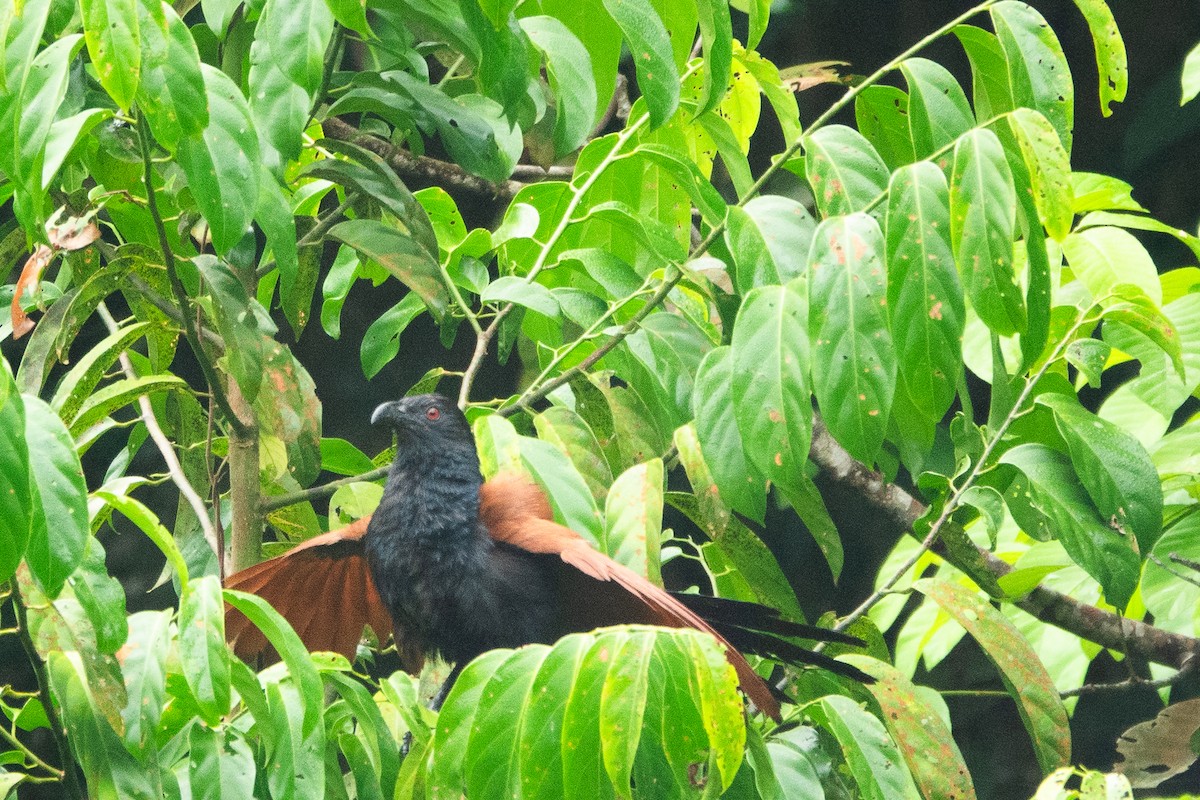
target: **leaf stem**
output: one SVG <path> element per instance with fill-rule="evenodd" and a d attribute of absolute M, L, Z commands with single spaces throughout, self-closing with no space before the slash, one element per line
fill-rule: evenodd
<path fill-rule="evenodd" d="M 330 496 L 340 487 L 358 482 L 369 482 L 381 479 L 387 476 L 390 464 L 360 475 L 344 477 L 318 486 L 290 493 L 265 497 L 260 501 L 259 508 L 261 513 L 266 514 L 278 509 L 303 502 Z"/>
<path fill-rule="evenodd" d="M 66 730 L 50 696 L 48 675 L 43 661 L 37 651 L 30 634 L 26 607 L 18 585 L 14 578 L 11 598 L 16 614 L 19 637 L 28 659 L 34 671 L 38 689 L 38 697 L 44 708 L 49 726 L 62 763 L 61 779 L 68 796 L 77 800 L 85 800 L 86 795 L 72 757 L 66 735 Z M 53 772 L 58 773 L 53 768 L 47 767 Z"/>
<path fill-rule="evenodd" d="M 148 132 L 143 118 L 139 118 L 137 128 L 142 155 L 144 184 L 147 192 L 148 208 L 154 221 L 166 269 L 175 299 L 181 312 L 185 335 L 205 377 L 214 400 L 234 432 L 245 435 L 246 425 L 233 411 L 223 388 L 197 334 L 195 325 L 189 312 L 190 306 L 188 295 L 179 277 L 173 252 L 170 246 L 164 222 L 157 203 L 153 180 L 153 173 Z"/>
<path fill-rule="evenodd" d="M 1025 385 L 1008 413 L 987 442 L 982 452 L 966 476 L 943 505 L 941 512 L 916 551 L 878 588 L 856 608 L 834 626 L 834 630 L 843 631 L 864 615 L 889 592 L 934 544 L 952 515 L 958 508 L 965 493 L 971 488 L 982 473 L 991 466 L 985 466 L 989 458 L 1013 422 L 1025 413 L 1022 409 L 1037 383 L 1051 366 L 1062 356 L 1078 331 L 1088 324 L 1095 324 L 1096 320 L 1085 313 L 1064 336 L 1050 355 L 1036 372 L 1025 381 Z"/>

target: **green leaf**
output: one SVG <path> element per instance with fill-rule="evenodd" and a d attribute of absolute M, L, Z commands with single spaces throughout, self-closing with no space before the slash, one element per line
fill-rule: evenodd
<path fill-rule="evenodd" d="M 1096 416 L 1066 395 L 1046 393 L 1039 396 L 1036 402 L 1053 410 L 1058 429 L 1067 443 L 1075 472 L 1108 525 L 1126 534 L 1133 533 L 1141 554 L 1150 553 L 1162 529 L 1163 494 L 1158 473 L 1147 452 L 1137 440 L 1114 424 Z"/>
<path fill-rule="evenodd" d="M 1030 443 L 1011 448 L 1001 458 L 1001 463 L 1009 464 L 1020 470 L 1024 477 L 1015 479 L 1006 494 L 1006 500 L 1015 519 L 1027 533 L 1041 539 L 1048 533 L 1061 542 L 1073 560 L 1099 582 L 1109 603 L 1124 609 L 1136 587 L 1141 563 L 1134 548 L 1134 540 L 1111 527 L 1098 513 L 1068 457 L 1041 444 Z"/>
<path fill-rule="evenodd" d="M 649 111 L 651 128 L 658 128 L 672 116 L 679 102 L 679 73 L 675 66 L 670 36 L 660 16 L 648 0 L 603 0 L 605 8 L 620 28 L 632 54 L 636 69 L 637 83 Z"/>
<path fill-rule="evenodd" d="M 222 592 L 218 579 L 213 576 L 202 576 L 190 581 L 182 591 L 179 624 L 179 653 L 184 676 L 204 720 L 211 725 L 217 725 L 230 710 L 230 655 L 225 643 Z"/>
<path fill-rule="evenodd" d="M 602 0 L 544 0 L 539 5 L 542 13 L 557 19 L 567 26 L 588 51 L 593 85 L 597 100 L 592 112 L 593 125 L 605 113 L 614 91 L 618 65 L 622 50 L 622 35 L 621 30 L 604 7 Z"/>
<path fill-rule="evenodd" d="M 25 556 L 26 563 L 49 597 L 56 598 L 67 578 L 81 562 L 90 533 L 87 503 L 87 490 L 81 465 L 70 435 L 59 418 L 46 403 L 35 397 L 25 397 L 25 446 L 38 455 L 29 462 L 40 502 Z"/>
<path fill-rule="evenodd" d="M 187 588 L 189 577 L 187 566 L 172 535 L 159 521 L 156 515 L 146 506 L 132 497 L 101 488 L 94 493 L 94 496 L 122 514 L 139 528 L 165 556 L 167 562 L 178 576 L 181 592 Z"/>
<path fill-rule="evenodd" d="M 35 513 L 36 489 L 30 465 L 26 435 L 26 417 L 23 401 L 6 360 L 0 357 L 0 465 L 0 477 L 8 491 L 0 491 L 0 580 L 7 580 L 12 576 L 23 557 L 30 537 Z"/>
<path fill-rule="evenodd" d="M 824 220 L 816 231 L 810 257 L 809 294 L 822 300 L 809 309 L 808 332 L 811 343 L 813 389 L 830 432 L 857 459 L 868 464 L 874 462 L 886 432 L 896 381 L 897 364 L 885 311 L 887 278 L 883 261 L 885 240 L 875 220 L 864 213 Z"/>
<path fill-rule="evenodd" d="M 889 188 L 886 226 L 887 248 L 887 306 L 896 347 L 898 377 L 910 401 L 930 420 L 940 420 L 953 402 L 962 371 L 961 342 L 965 321 L 963 292 L 955 266 L 950 239 L 949 191 L 943 172 L 930 162 L 919 162 L 895 171 Z"/>
<path fill-rule="evenodd" d="M 563 406 L 552 406 L 539 414 L 534 419 L 539 438 L 553 444 L 570 459 L 585 481 L 597 503 L 603 502 L 613 481 L 613 475 L 606 457 L 591 427 L 577 412 Z"/>
<path fill-rule="evenodd" d="M 1180 580 L 1179 575 L 1183 567 L 1175 562 L 1172 556 L 1200 562 L 1200 515 L 1193 513 L 1185 516 L 1166 530 L 1158 540 L 1146 562 L 1140 588 L 1142 597 L 1147 609 L 1154 614 L 1156 625 L 1191 635 L 1195 610 L 1200 600 L 1200 587 L 1193 582 Z M 1188 455 L 1193 457 L 1197 451 L 1189 448 Z M 1160 453 L 1155 453 L 1157 461 Z"/>
<path fill-rule="evenodd" d="M 880 721 L 863 709 L 854 701 L 842 695 L 830 695 L 802 707 L 804 713 L 833 735 L 839 746 L 860 793 L 865 800 L 884 800 L 912 796 L 912 779 L 903 767 L 904 762 L 899 751 Z"/>
<path fill-rule="evenodd" d="M 1124 181 L 1109 176 L 1085 172 L 1073 172 L 1071 176 L 1074 199 L 1072 210 L 1078 215 L 1089 211 L 1113 209 L 1148 213 L 1146 209 L 1131 197 L 1132 186 Z"/>
<path fill-rule="evenodd" d="M 796 486 L 803 476 L 811 439 L 812 411 L 808 377 L 810 361 L 807 328 L 808 309 L 804 298 L 788 286 L 758 287 L 747 295 L 738 312 L 731 342 L 731 389 L 734 413 L 748 460 L 769 480 L 781 486 Z"/>
<path fill-rule="evenodd" d="M 330 235 L 350 246 L 385 268 L 422 298 L 436 319 L 441 319 L 447 308 L 449 297 L 437 263 L 424 248 L 412 238 L 380 221 L 368 219 L 357 219 L 339 223 L 330 230 Z"/>
<path fill-rule="evenodd" d="M 540 284 L 514 276 L 503 276 L 488 284 L 481 296 L 481 302 L 499 304 L 511 303 L 525 307 L 550 317 L 557 317 L 560 312 L 558 303 L 548 289 Z"/>
<path fill-rule="evenodd" d="M 963 90 L 952 74 L 938 63 L 922 58 L 908 58 L 899 65 L 908 85 L 908 123 L 915 159 L 924 159 L 945 147 L 974 126 L 975 121 Z"/>
<path fill-rule="evenodd" d="M 1010 335 L 1026 328 L 1026 311 L 1023 297 L 1014 273 L 1013 252 L 1016 198 L 1013 180 L 999 139 L 989 129 L 976 129 L 963 136 L 955 147 L 953 170 L 950 189 L 951 237 L 956 261 L 974 310 L 990 329 L 1001 335 Z"/>
<path fill-rule="evenodd" d="M 210 227 L 214 247 L 219 254 L 225 254 L 243 238 L 253 217 L 259 196 L 259 143 L 249 111 L 239 89 L 222 71 L 203 63 L 201 67 L 209 111 L 209 123 L 202 132 L 183 136 L 179 141 L 177 159 L 186 176 L 194 198 Z"/>
<path fill-rule="evenodd" d="M 1184 230 L 1150 217 L 1136 214 L 1120 213 L 1105 211 L 1091 211 L 1078 222 L 1077 229 L 1085 229 L 1098 226 L 1114 226 L 1122 228 L 1155 232 L 1169 235 L 1190 249 L 1196 259 L 1200 261 L 1200 238 Z M 1161 276 L 1160 281 L 1167 280 L 1166 276 Z"/>
<path fill-rule="evenodd" d="M 889 170 L 870 142 L 854 129 L 840 125 L 829 125 L 807 135 L 805 168 L 822 216 L 826 218 L 863 210 L 884 192 L 889 176 Z"/>
<path fill-rule="evenodd" d="M 911 163 L 916 160 L 909 128 L 908 110 L 909 96 L 897 87 L 876 84 L 868 87 L 859 94 L 855 101 L 855 114 L 858 130 L 870 141 L 887 166 L 893 169 Z"/>
<path fill-rule="evenodd" d="M 698 0 L 697 5 L 699 25 L 705 61 L 703 98 L 696 112 L 697 117 L 714 109 L 725 95 L 729 83 L 733 59 L 733 36 L 729 4 L 720 0 Z"/>
<path fill-rule="evenodd" d="M 881 717 L 902 755 L 922 796 L 928 800 L 969 800 L 976 797 L 970 774 L 948 725 L 925 701 L 918 687 L 892 665 L 863 655 L 851 654 L 840 658 L 877 678 L 876 682 L 866 686 L 883 711 Z"/>
<path fill-rule="evenodd" d="M 540 15 L 520 19 L 520 25 L 533 43 L 545 55 L 547 75 L 556 100 L 554 138 L 556 159 L 574 151 L 584 143 L 592 131 L 598 98 L 592 71 L 592 64 L 587 48 L 564 23 L 553 17 Z"/>
<path fill-rule="evenodd" d="M 728 209 L 728 225 L 725 232 L 725 242 L 734 259 L 736 284 L 739 292 L 744 295 L 757 286 L 782 284 L 802 274 L 805 268 L 805 260 L 817 224 L 803 204 L 782 196 L 768 195 L 754 198 L 743 207 L 733 206 Z"/>
<path fill-rule="evenodd" d="M 262 139 L 264 164 L 271 171 L 279 173 L 286 162 L 296 160 L 300 155 L 301 134 L 307 122 L 312 103 L 322 84 L 325 54 L 334 28 L 334 17 L 326 0 L 265 0 L 255 30 L 255 40 L 250 50 L 249 83 L 250 107 Z"/>
<path fill-rule="evenodd" d="M 1099 78 L 1099 92 L 1101 113 L 1106 117 L 1111 116 L 1111 102 L 1122 102 L 1125 98 L 1128 86 L 1128 72 L 1125 46 L 1112 12 L 1105 0 L 1074 0 L 1087 22 L 1093 41 Z"/>
<path fill-rule="evenodd" d="M 79 0 L 87 48 L 99 82 L 122 110 L 128 111 L 138 87 L 142 53 L 139 27 L 138 0 Z"/>
<path fill-rule="evenodd" d="M 732 390 L 733 371 L 732 350 L 726 346 L 714 349 L 702 361 L 696 373 L 693 402 L 696 432 L 704 458 L 723 501 L 731 508 L 760 523 L 765 519 L 767 484 L 748 458 L 735 414 Z"/>
<path fill-rule="evenodd" d="M 113 412 L 135 402 L 140 397 L 167 391 L 188 389 L 187 383 L 177 376 L 167 374 L 117 380 L 93 393 L 81 407 L 77 416 L 68 423 L 69 430 L 72 437 L 78 438 L 90 428 L 103 420 Z"/>
<path fill-rule="evenodd" d="M 98 712 L 96 701 L 80 653 L 72 651 L 52 651 L 48 657 L 48 675 L 65 723 L 72 732 L 68 740 L 83 772 L 90 792 L 97 797 L 128 798 L 132 800 L 153 800 L 157 797 L 146 778 L 144 769 L 125 748 L 116 732 Z"/>
<path fill-rule="evenodd" d="M 991 19 L 1006 60 L 1015 106 L 1031 108 L 1043 114 L 1055 128 L 1067 153 L 1071 152 L 1073 123 L 1074 91 L 1070 69 L 1059 42 L 1051 27 L 1039 12 L 1023 2 L 1005 0 L 990 9 Z"/>
<path fill-rule="evenodd" d="M 958 25 L 953 31 L 965 50 L 970 61 L 973 81 L 972 90 L 976 118 L 982 122 L 996 117 L 1017 107 L 1013 95 L 1005 53 L 995 35 L 978 27 L 967 25 Z"/>
<path fill-rule="evenodd" d="M 1087 289 L 1094 301 L 1111 304 L 1121 284 L 1131 284 L 1137 287 L 1155 304 L 1161 303 L 1162 291 L 1154 262 L 1144 247 L 1133 235 L 1120 228 L 1106 226 L 1090 228 L 1071 234 L 1062 241 L 1063 253 L 1075 276 Z"/>
<path fill-rule="evenodd" d="M 974 593 L 954 583 L 923 578 L 913 586 L 935 602 L 973 637 L 996 667 L 1006 687 L 1015 700 L 1043 772 L 1071 763 L 1070 729 L 1066 711 L 1050 676 L 1033 650 L 1012 623 L 998 611 Z"/>
<path fill-rule="evenodd" d="M 57 411 L 64 421 L 72 420 L 100 381 L 125 350 L 136 341 L 146 335 L 153 322 L 136 322 L 115 331 L 93 347 L 84 355 L 76 359 L 75 363 L 63 377 L 49 405 Z"/>
<path fill-rule="evenodd" d="M 165 672 L 171 636 L 170 628 L 173 614 L 169 611 L 142 611 L 128 617 L 129 634 L 126 651 L 121 663 L 128 700 L 122 711 L 125 745 L 131 752 L 140 753 L 143 757 L 156 759 L 156 731 L 166 703 Z"/>
<path fill-rule="evenodd" d="M 201 0 L 201 5 L 204 17 L 209 27 L 219 39 L 223 39 L 234 14 L 241 5 L 241 0 Z"/>
<path fill-rule="evenodd" d="M 1180 106 L 1188 103 L 1200 93 L 1200 44 L 1190 50 L 1185 60 L 1181 78 L 1182 89 Z"/>
<path fill-rule="evenodd" d="M 659 549 L 662 529 L 664 472 L 662 460 L 656 458 L 630 468 L 616 478 L 608 492 L 605 509 L 605 538 L 608 554 L 618 561 L 657 584 L 661 584 Z"/>
<path fill-rule="evenodd" d="M 1009 125 L 1018 142 L 1023 159 L 1029 172 L 1034 199 L 1041 222 L 1051 237 L 1061 243 L 1070 232 L 1074 217 L 1072 209 L 1073 192 L 1069 159 L 1054 129 L 1046 118 L 1036 111 L 1020 107 L 1009 116 Z"/>
<path fill-rule="evenodd" d="M 58 119 L 52 124 L 47 138 L 44 159 L 42 166 L 42 188 L 48 190 L 61 167 L 76 146 L 99 124 L 112 118 L 113 114 L 112 110 L 92 108 L 62 119 Z"/>
<path fill-rule="evenodd" d="M 399 349 L 399 340 L 404 331 L 426 308 L 422 298 L 415 292 L 410 292 L 398 303 L 383 314 L 369 326 L 363 337 L 360 347 L 360 357 L 364 376 L 368 379 L 372 378 L 397 356 Z"/>
<path fill-rule="evenodd" d="M 193 725 L 188 735 L 189 755 L 188 761 L 189 783 L 195 800 L 220 800 L 224 798 L 250 797 L 253 793 L 256 769 L 253 752 L 243 733 L 232 727 L 217 729 L 208 728 L 202 725 Z"/>
<path fill-rule="evenodd" d="M 736 517 L 732 515 L 722 496 L 716 490 L 712 468 L 704 458 L 694 425 L 690 423 L 676 430 L 674 440 L 694 494 L 682 496 L 694 500 L 689 506 L 681 503 L 678 494 L 672 495 L 671 504 L 690 518 L 701 528 L 749 586 L 755 600 L 765 605 L 780 609 L 786 618 L 800 622 L 805 618 L 794 593 L 774 555 L 762 540 Z M 736 429 L 731 412 L 728 424 Z"/>
<path fill-rule="evenodd" d="M 288 474 L 303 487 L 309 485 L 319 475 L 319 445 L 321 433 L 322 408 L 312 378 L 287 347 L 273 345 L 262 365 L 262 387 L 254 401 L 254 411 L 265 436 L 281 440 L 286 450 Z"/>

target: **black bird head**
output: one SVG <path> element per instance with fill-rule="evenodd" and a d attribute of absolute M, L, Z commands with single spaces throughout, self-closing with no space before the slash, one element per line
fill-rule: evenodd
<path fill-rule="evenodd" d="M 434 447 L 441 448 L 466 445 L 474 449 L 474 441 L 470 426 L 460 409 L 449 399 L 437 394 L 423 394 L 385 403 L 378 406 L 372 414 L 371 421 L 374 425 L 384 424 L 396 431 L 401 449 Z"/>

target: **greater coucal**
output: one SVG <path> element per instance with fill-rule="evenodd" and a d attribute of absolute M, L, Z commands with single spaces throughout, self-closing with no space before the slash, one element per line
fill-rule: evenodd
<path fill-rule="evenodd" d="M 785 641 L 780 635 L 861 644 L 856 638 L 824 629 L 785 621 L 772 608 L 717 598 L 669 593 L 593 548 L 581 535 L 554 522 L 548 501 L 540 489 L 522 477 L 509 475 L 483 482 L 473 433 L 463 413 L 448 399 L 430 393 L 383 404 L 374 411 L 372 423 L 389 425 L 398 434 L 398 448 L 380 504 L 372 517 L 309 540 L 285 554 L 231 576 L 226 585 L 265 597 L 290 622 L 309 649 L 337 651 L 352 659 L 366 623 L 382 638 L 391 624 L 403 667 L 411 672 L 419 671 L 426 656 L 435 654 L 456 664 L 442 696 L 462 666 L 489 649 L 553 642 L 566 634 L 624 622 L 703 629 L 721 640 L 743 690 L 759 709 L 778 720 L 780 706 L 770 687 L 755 673 L 737 648 L 786 661 L 815 664 L 866 682 L 871 678 L 851 666 Z M 241 657 L 264 651 L 266 640 L 239 612 L 227 612 L 227 635 Z"/>

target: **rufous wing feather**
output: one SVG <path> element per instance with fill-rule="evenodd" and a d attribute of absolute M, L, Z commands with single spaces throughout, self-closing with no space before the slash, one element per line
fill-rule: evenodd
<path fill-rule="evenodd" d="M 522 477 L 506 475 L 491 479 L 481 490 L 480 517 L 493 539 L 535 553 L 559 555 L 562 560 L 559 575 L 566 625 L 573 630 L 584 631 L 607 625 L 635 623 L 694 628 L 711 634 L 724 645 L 727 659 L 735 669 L 742 689 L 758 708 L 776 720 L 780 719 L 780 707 L 770 689 L 739 652 L 703 619 L 665 591 L 637 573 L 596 550 L 579 534 L 552 521 L 551 509 L 541 490 Z"/>
<path fill-rule="evenodd" d="M 314 537 L 283 554 L 237 573 L 226 580 L 226 587 L 255 594 L 269 602 L 291 625 L 309 650 L 338 652 L 353 661 L 364 627 L 368 625 L 384 640 L 392 627 L 391 619 L 376 589 L 367 564 L 362 541 L 370 517 L 359 520 L 344 528 Z M 261 655 L 271 661 L 277 657 L 262 634 L 241 612 L 226 606 L 226 636 L 238 657 L 249 658 Z"/>

